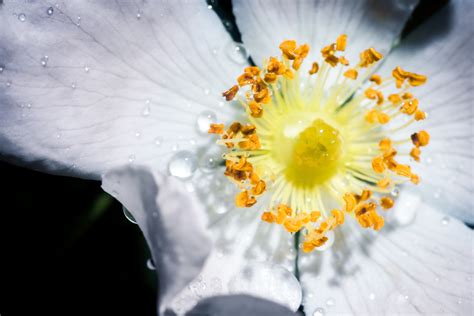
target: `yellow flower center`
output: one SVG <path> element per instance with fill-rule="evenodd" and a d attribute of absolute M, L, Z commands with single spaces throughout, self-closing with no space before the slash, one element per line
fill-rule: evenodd
<path fill-rule="evenodd" d="M 420 161 L 421 148 L 429 143 L 429 134 L 425 131 L 419 131 L 404 139 L 391 140 L 390 135 L 426 118 L 426 113 L 421 110 L 419 102 L 409 90 L 426 82 L 426 76 L 406 71 L 399 67 L 394 68 L 391 77 L 384 78 L 377 74 L 371 74 L 372 67 L 384 56 L 372 47 L 361 52 L 359 62 L 349 69 L 350 61 L 340 54 L 346 49 L 347 36 L 342 35 L 333 43 L 321 49 L 322 62 L 313 62 L 307 74 L 299 70 L 311 49 L 307 44 L 299 45 L 293 40 L 284 41 L 280 46 L 282 58 L 270 57 L 261 68 L 254 66 L 247 67 L 237 79 L 237 84 L 222 94 L 229 101 L 237 100 L 247 114 L 247 119 L 244 123 L 236 122 L 225 128 L 224 124 L 212 124 L 208 132 L 222 136 L 218 143 L 227 146 L 225 175 L 239 187 L 240 192 L 235 199 L 237 207 L 251 207 L 264 195 L 268 196 L 264 205 L 260 206 L 263 221 L 282 225 L 289 233 L 302 232 L 304 239 L 302 248 L 306 253 L 318 248 L 328 241 L 328 232 L 343 224 L 346 216 L 353 217 L 361 227 L 379 230 L 384 226 L 384 216 L 379 213 L 379 208 L 385 211 L 394 206 L 394 201 L 387 193 L 406 180 L 418 185 L 419 178 L 403 160 L 411 157 L 416 162 Z M 409 144 L 413 146 L 410 151 L 398 151 L 395 147 Z M 409 120 L 398 123 L 401 115 L 409 116 Z"/>

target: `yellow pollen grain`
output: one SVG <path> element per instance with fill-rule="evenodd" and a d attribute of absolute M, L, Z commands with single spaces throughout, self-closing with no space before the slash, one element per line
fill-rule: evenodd
<path fill-rule="evenodd" d="M 358 74 L 357 70 L 353 69 L 351 69 L 347 70 L 344 74 L 344 76 L 350 79 L 355 80 L 357 79 L 358 75 Z"/>

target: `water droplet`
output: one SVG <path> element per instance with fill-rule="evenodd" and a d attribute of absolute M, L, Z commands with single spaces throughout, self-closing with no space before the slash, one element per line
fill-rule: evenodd
<path fill-rule="evenodd" d="M 140 20 L 141 18 L 141 13 L 139 10 L 136 15 L 137 20 Z"/>
<path fill-rule="evenodd" d="M 4 69 L 5 71 L 5 66 L 2 64 L 0 64 L 0 74 L 3 73 Z"/>
<path fill-rule="evenodd" d="M 301 288 L 298 281 L 293 274 L 286 269 L 279 265 L 275 265 L 270 263 L 256 262 L 250 262 L 245 266 L 231 278 L 228 284 L 229 292 L 233 294 L 249 294 L 276 302 L 295 310 L 300 306 L 302 298 Z"/>
<path fill-rule="evenodd" d="M 204 135 L 207 135 L 209 128 L 211 123 L 216 123 L 217 118 L 215 113 L 211 111 L 203 111 L 198 115 L 196 123 L 197 125 L 198 132 Z"/>
<path fill-rule="evenodd" d="M 190 139 L 189 141 L 190 145 L 194 146 L 195 144 L 196 146 L 196 140 L 194 139 Z"/>
<path fill-rule="evenodd" d="M 241 65 L 246 63 L 248 59 L 249 55 L 245 47 L 240 43 L 230 42 L 226 47 L 227 54 L 230 59 L 234 62 Z"/>
<path fill-rule="evenodd" d="M 370 293 L 369 295 L 369 299 L 372 300 L 376 299 L 375 298 L 375 294 L 374 293 Z"/>
<path fill-rule="evenodd" d="M 151 110 L 149 105 L 146 105 L 142 111 L 142 116 L 146 117 L 150 115 L 150 112 Z"/>
<path fill-rule="evenodd" d="M 163 139 L 162 137 L 156 137 L 154 141 L 155 145 L 158 147 L 160 147 L 162 145 Z"/>
<path fill-rule="evenodd" d="M 322 316 L 326 315 L 326 312 L 324 308 L 317 308 L 313 313 L 312 315 L 315 316 Z"/>
<path fill-rule="evenodd" d="M 129 163 L 133 163 L 134 162 L 136 157 L 134 156 L 136 155 L 131 154 L 130 156 L 129 154 L 128 161 Z"/>
<path fill-rule="evenodd" d="M 77 17 L 76 26 L 78 26 L 78 28 L 81 24 L 81 17 L 79 16 Z"/>
<path fill-rule="evenodd" d="M 42 67 L 46 67 L 49 59 L 50 58 L 46 55 L 44 56 L 40 59 L 40 62 Z"/>
<path fill-rule="evenodd" d="M 393 210 L 390 214 L 398 225 L 403 226 L 409 225 L 415 220 L 417 212 L 418 207 L 421 201 L 420 197 L 416 195 L 407 192 L 400 196 L 397 201 L 397 207 L 393 209 Z"/>
<path fill-rule="evenodd" d="M 205 95 L 209 95 L 211 92 L 212 91 L 208 88 L 205 88 L 203 91 Z"/>
<path fill-rule="evenodd" d="M 328 298 L 326 301 L 326 305 L 330 307 L 335 305 L 335 300 L 332 298 Z"/>
<path fill-rule="evenodd" d="M 76 83 L 72 82 L 74 83 L 71 83 L 71 87 L 72 89 L 76 89 L 77 85 L 76 87 Z"/>
<path fill-rule="evenodd" d="M 128 209 L 123 206 L 122 207 L 124 215 L 131 223 L 136 224 L 137 224 L 137 222 L 134 217 L 129 211 Z"/>
<path fill-rule="evenodd" d="M 11 81 L 7 81 L 6 83 L 6 87 L 11 87 L 11 83 L 12 85 Z"/>
<path fill-rule="evenodd" d="M 85 72 L 88 73 L 89 73 L 90 69 L 88 66 L 85 66 L 84 69 Z"/>
<path fill-rule="evenodd" d="M 439 277 L 435 277 L 435 281 L 437 284 L 440 280 L 440 278 Z"/>
<path fill-rule="evenodd" d="M 399 193 L 399 189 L 398 188 L 394 188 L 391 192 L 390 194 L 394 197 L 398 197 Z"/>
<path fill-rule="evenodd" d="M 175 152 L 180 148 L 179 144 L 177 143 L 176 143 L 172 145 L 171 150 Z"/>
<path fill-rule="evenodd" d="M 61 138 L 61 134 L 59 133 L 58 133 L 54 136 L 58 139 Z"/>
<path fill-rule="evenodd" d="M 168 168 L 170 174 L 178 178 L 185 179 L 189 178 L 193 175 L 197 168 L 198 163 L 196 157 L 192 152 L 188 151 L 180 151 L 174 155 L 169 163 Z"/>
<path fill-rule="evenodd" d="M 146 265 L 149 270 L 156 270 L 155 264 L 154 263 L 152 259 L 151 258 L 147 260 Z"/>
<path fill-rule="evenodd" d="M 211 10 L 213 9 L 213 6 L 212 5 L 208 5 L 208 9 Z"/>
<path fill-rule="evenodd" d="M 199 166 L 201 171 L 205 173 L 210 173 L 214 171 L 219 165 L 222 161 L 222 148 L 218 146 L 212 146 L 201 158 L 199 162 Z"/>
<path fill-rule="evenodd" d="M 137 131 L 136 133 L 135 131 L 135 137 L 139 138 L 141 135 L 141 133 Z"/>
<path fill-rule="evenodd" d="M 441 223 L 443 226 L 447 226 L 449 224 L 450 220 L 450 218 L 446 216 L 441 219 Z"/>
<path fill-rule="evenodd" d="M 26 20 L 26 15 L 24 13 L 20 13 L 18 16 L 18 20 L 21 22 L 25 22 Z"/>
<path fill-rule="evenodd" d="M 53 15 L 54 11 L 54 8 L 53 7 L 49 7 L 46 12 L 48 13 L 46 14 L 50 16 Z"/>

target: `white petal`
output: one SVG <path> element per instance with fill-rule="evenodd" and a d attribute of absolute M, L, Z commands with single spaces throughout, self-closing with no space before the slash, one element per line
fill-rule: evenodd
<path fill-rule="evenodd" d="M 451 2 L 440 12 L 406 39 L 388 58 L 380 73 L 388 74 L 397 65 L 407 70 L 428 75 L 428 81 L 424 86 L 413 89 L 413 93 L 420 99 L 420 108 L 427 111 L 428 118 L 416 126 L 417 130 L 427 129 L 431 136 L 430 144 L 426 148 L 422 148 L 422 163 L 416 171 L 420 174 L 421 182 L 415 192 L 424 196 L 425 201 L 466 222 L 474 223 L 474 213 L 472 203 L 474 189 L 472 180 L 474 175 L 473 162 L 474 155 L 473 148 L 473 111 L 472 102 L 474 87 L 474 61 L 472 53 L 474 49 L 474 38 L 472 32 L 472 22 L 474 18 L 474 6 L 472 2 L 455 0 Z"/>
<path fill-rule="evenodd" d="M 354 219 L 348 219 L 345 229 L 340 233 L 330 251 L 314 254 L 302 255 L 301 264 L 301 280 L 304 292 L 304 307 L 306 314 L 310 315 L 319 308 L 326 310 L 327 314 L 386 315 L 469 315 L 472 310 L 473 238 L 472 231 L 456 219 L 446 217 L 425 204 L 419 204 L 413 224 L 406 226 L 394 226 L 386 225 L 379 234 L 371 234 L 352 224 Z"/>
<path fill-rule="evenodd" d="M 198 305 L 186 315 L 208 315 L 212 316 L 223 315 L 241 316 L 256 315 L 270 315 L 274 316 L 293 315 L 297 315 L 286 308 L 273 302 L 245 295 L 237 295 L 233 296 L 223 296 L 213 297 L 200 301 Z"/>
<path fill-rule="evenodd" d="M 48 1 L 6 1 L 0 8 L 0 151 L 5 159 L 62 174 L 72 174 L 90 178 L 99 178 L 101 173 L 110 168 L 130 162 L 155 165 L 163 170 L 173 148 L 187 149 L 205 143 L 209 138 L 197 133 L 196 122 L 200 112 L 214 111 L 219 121 L 227 121 L 233 112 L 232 108 L 222 102 L 221 93 L 232 85 L 243 64 L 235 62 L 228 50 L 231 39 L 213 11 L 208 9 L 205 1 L 113 1 L 69 1 L 54 1 L 55 5 Z"/>
<path fill-rule="evenodd" d="M 258 64 L 270 56 L 280 55 L 278 47 L 281 42 L 286 39 L 294 39 L 299 43 L 308 43 L 311 47 L 309 60 L 319 57 L 319 50 L 329 44 L 334 42 L 339 35 L 344 33 L 348 35 L 348 43 L 347 56 L 350 61 L 357 62 L 359 52 L 372 46 L 382 52 L 388 51 L 393 42 L 399 34 L 406 20 L 418 1 L 414 0 L 402 1 L 397 0 L 389 1 L 377 1 L 373 0 L 357 1 L 348 1 L 344 0 L 334 1 L 315 0 L 307 1 L 296 1 L 292 0 L 274 1 L 254 0 L 256 1 L 234 0 L 234 13 L 245 44 L 254 61 Z"/>
<path fill-rule="evenodd" d="M 118 199 L 133 215 L 144 234 L 149 246 L 159 274 L 159 297 L 160 311 L 164 311 L 174 296 L 197 276 L 211 250 L 211 241 L 206 226 L 206 215 L 199 202 L 190 193 L 185 190 L 183 183 L 172 177 L 166 177 L 143 168 L 129 166 L 108 172 L 104 175 L 102 185 L 103 189 Z"/>

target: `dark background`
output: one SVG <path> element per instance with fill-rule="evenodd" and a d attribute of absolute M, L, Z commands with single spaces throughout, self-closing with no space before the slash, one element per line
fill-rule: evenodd
<path fill-rule="evenodd" d="M 98 182 L 48 175 L 0 162 L 1 185 L 0 238 L 0 315 L 96 315 L 100 314 L 131 315 L 156 315 L 156 277 L 154 271 L 147 269 L 146 264 L 149 254 L 143 237 L 137 226 L 126 220 L 122 212 L 121 205 L 102 191 Z M 418 6 L 403 32 L 404 36 L 448 1 L 424 0 Z M 236 41 L 241 40 L 231 10 L 230 1 L 209 1 L 223 20 L 224 24 Z"/>

